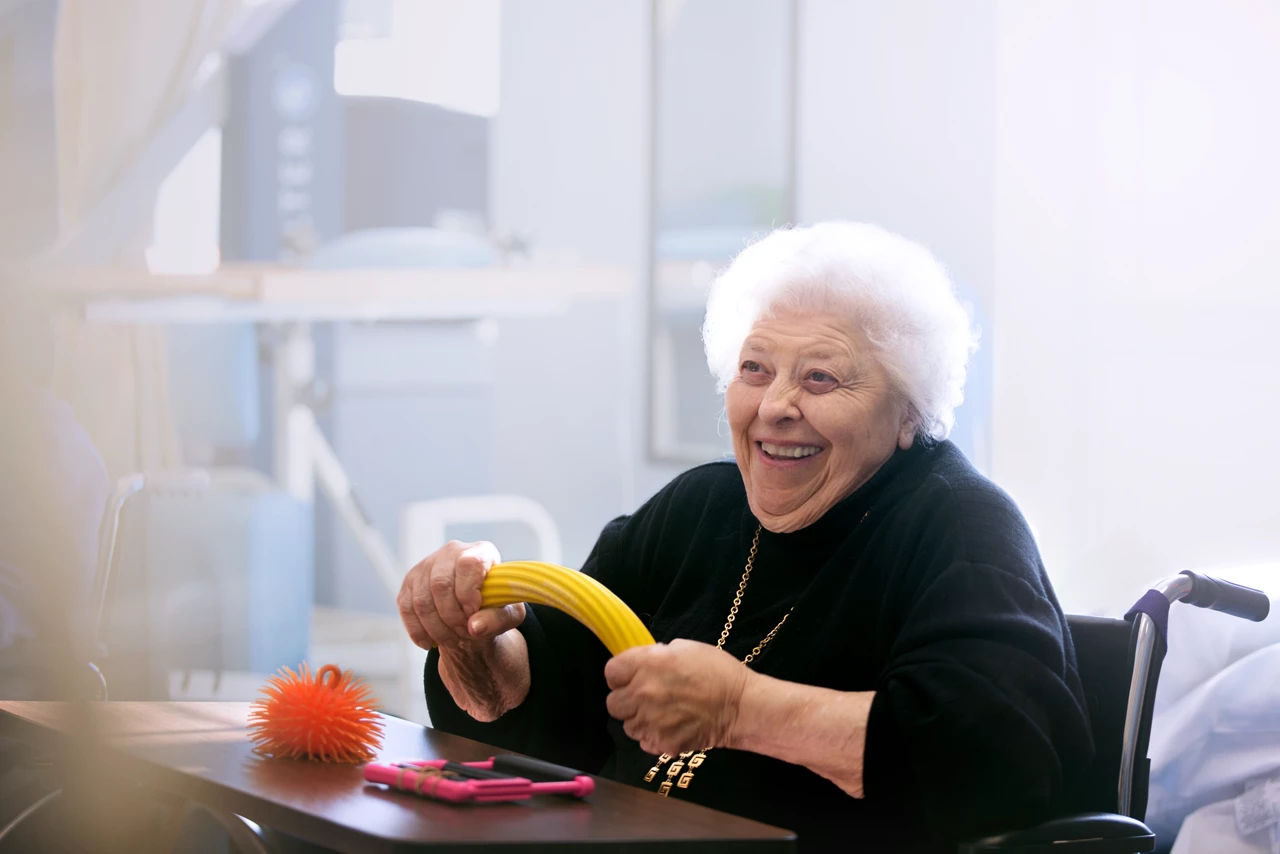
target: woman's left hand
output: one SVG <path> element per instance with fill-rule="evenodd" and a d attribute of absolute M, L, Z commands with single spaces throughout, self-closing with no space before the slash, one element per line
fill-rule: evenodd
<path fill-rule="evenodd" d="M 623 723 L 624 732 L 649 753 L 673 753 L 727 745 L 737 718 L 744 689 L 751 673 L 748 667 L 729 654 L 709 644 L 677 638 L 668 644 L 660 643 L 628 649 L 614 657 L 606 665 L 604 674 L 611 691 L 606 700 L 609 714 Z"/>

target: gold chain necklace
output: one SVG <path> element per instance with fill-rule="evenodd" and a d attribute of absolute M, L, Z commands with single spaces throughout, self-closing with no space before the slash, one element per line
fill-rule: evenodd
<path fill-rule="evenodd" d="M 675 788 L 687 789 L 691 783 L 696 769 L 704 763 L 710 746 L 698 751 L 686 751 L 678 754 L 678 758 L 667 767 L 665 778 L 657 790 L 661 796 L 668 797 L 674 781 Z M 723 649 L 735 622 L 756 558 L 762 526 L 758 524 L 748 555 L 747 562 L 723 629 L 715 645 L 717 649 Z M 742 660 L 744 664 L 750 664 L 767 646 L 786 622 L 794 609 L 793 605 L 782 618 Z M 666 764 L 674 758 L 672 754 L 662 753 L 643 778 L 646 783 L 652 781 Z"/>

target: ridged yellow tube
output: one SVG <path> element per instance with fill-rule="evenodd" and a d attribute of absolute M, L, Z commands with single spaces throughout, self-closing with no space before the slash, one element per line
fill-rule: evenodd
<path fill-rule="evenodd" d="M 498 607 L 519 602 L 541 604 L 560 610 L 579 621 L 602 641 L 613 655 L 629 648 L 654 643 L 652 635 L 625 603 L 598 581 L 577 571 L 553 564 L 533 561 L 512 561 L 494 565 L 486 576 L 481 589 L 483 607 Z"/>

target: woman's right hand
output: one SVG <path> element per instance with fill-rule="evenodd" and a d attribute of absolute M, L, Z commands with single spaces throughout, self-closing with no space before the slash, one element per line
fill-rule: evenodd
<path fill-rule="evenodd" d="M 501 559 L 496 547 L 488 542 L 463 543 L 455 540 L 448 543 L 419 562 L 406 574 L 397 598 L 399 613 L 409 635 L 415 644 L 423 648 L 439 647 L 443 653 L 467 651 L 519 625 L 525 618 L 524 605 L 519 603 L 499 608 L 481 608 L 481 587 L 488 570 Z"/>
<path fill-rule="evenodd" d="M 439 676 L 459 707 L 478 720 L 492 720 L 522 702 L 529 691 L 530 679 L 527 647 L 521 634 L 512 630 L 525 619 L 525 605 L 518 603 L 498 608 L 482 608 L 481 585 L 489 569 L 501 559 L 494 544 L 486 542 L 466 543 L 451 541 L 416 564 L 406 575 L 396 600 L 401 619 L 412 641 L 420 647 L 440 649 Z"/>

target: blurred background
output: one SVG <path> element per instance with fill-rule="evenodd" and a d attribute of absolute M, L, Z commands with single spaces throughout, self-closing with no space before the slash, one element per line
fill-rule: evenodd
<path fill-rule="evenodd" d="M 38 691 L 40 645 L 74 614 L 69 656 L 99 664 L 112 697 L 249 699 L 277 666 L 335 662 L 369 679 L 387 710 L 422 721 L 421 653 L 404 642 L 393 602 L 400 575 L 447 538 L 492 538 L 505 556 L 580 565 L 604 522 L 635 507 L 680 470 L 730 450 L 697 332 L 707 282 L 752 236 L 779 225 L 835 218 L 873 221 L 928 245 L 947 267 L 983 332 L 954 441 L 1015 498 L 1030 521 L 1066 609 L 1117 615 L 1153 579 L 1184 569 L 1243 568 L 1264 579 L 1280 553 L 1276 452 L 1280 234 L 1280 6 L 1269 0 L 915 0 L 887 3 L 870 0 L 0 0 L 0 265 L 5 301 L 0 644 L 10 697 Z"/>

